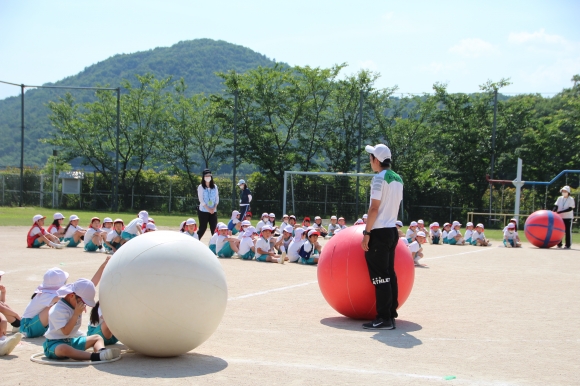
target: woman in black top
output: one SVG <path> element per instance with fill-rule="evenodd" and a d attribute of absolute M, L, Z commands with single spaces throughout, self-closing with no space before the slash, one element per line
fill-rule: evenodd
<path fill-rule="evenodd" d="M 240 203 L 240 217 L 238 217 L 242 220 L 245 219 L 246 212 L 249 211 L 250 207 L 250 203 L 252 199 L 251 191 L 250 190 L 247 186 L 246 181 L 242 179 L 238 181 L 238 185 L 241 190 Z"/>

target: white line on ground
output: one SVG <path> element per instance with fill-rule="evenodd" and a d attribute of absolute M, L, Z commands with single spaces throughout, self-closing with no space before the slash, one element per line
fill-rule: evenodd
<path fill-rule="evenodd" d="M 239 296 L 228 298 L 228 301 L 243 299 L 255 296 L 264 295 L 273 292 L 281 291 L 291 289 L 308 285 L 317 283 L 317 281 L 310 281 L 312 282 L 308 282 L 294 285 L 277 288 L 272 289 L 258 292 Z"/>
<path fill-rule="evenodd" d="M 473 251 L 465 252 L 449 255 L 439 256 L 427 258 L 423 258 L 422 260 L 429 260 L 438 259 L 442 258 L 455 256 L 469 254 L 483 252 L 490 250 L 491 250 L 491 248 L 487 249 L 486 247 L 485 249 L 481 249 Z"/>

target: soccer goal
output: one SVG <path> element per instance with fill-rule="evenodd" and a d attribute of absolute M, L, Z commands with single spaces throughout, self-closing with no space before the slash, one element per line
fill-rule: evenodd
<path fill-rule="evenodd" d="M 370 184 L 374 174 L 352 173 L 310 172 L 285 171 L 284 178 L 283 212 L 289 214 L 294 214 L 299 219 L 308 216 L 314 221 L 314 216 L 319 216 L 327 220 L 333 215 L 346 218 L 347 222 L 352 222 L 366 213 L 369 206 Z"/>

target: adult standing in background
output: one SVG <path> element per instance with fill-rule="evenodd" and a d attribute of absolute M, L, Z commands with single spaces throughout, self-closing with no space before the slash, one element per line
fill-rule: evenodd
<path fill-rule="evenodd" d="M 399 240 L 398 231 L 396 227 L 397 217 L 403 194 L 403 181 L 400 176 L 391 170 L 391 151 L 385 144 L 379 144 L 375 146 L 366 146 L 365 150 L 369 153 L 371 168 L 377 173 L 373 178 L 371 184 L 371 201 L 361 245 L 364 251 L 371 282 L 375 286 L 376 306 L 377 316 L 372 322 L 363 324 L 364 329 L 395 329 L 395 320 L 397 316 L 398 298 L 398 286 L 396 274 L 394 268 L 395 250 Z"/>
<path fill-rule="evenodd" d="M 241 190 L 240 203 L 240 219 L 244 221 L 246 214 L 250 207 L 250 203 L 252 200 L 252 196 L 251 192 L 246 183 L 244 179 L 239 179 L 238 185 Z"/>
<path fill-rule="evenodd" d="M 571 246 L 571 233 L 572 223 L 574 216 L 575 201 L 573 197 L 570 197 L 570 192 L 571 190 L 569 186 L 564 186 L 560 191 L 562 194 L 562 196 L 558 198 L 554 206 L 553 211 L 558 213 L 561 217 L 565 225 L 565 248 L 570 250 Z M 563 244 L 561 240 L 557 247 L 561 249 Z"/>
<path fill-rule="evenodd" d="M 212 175 L 211 170 L 205 169 L 202 173 L 202 179 L 201 183 L 198 187 L 198 198 L 200 202 L 198 213 L 199 222 L 198 235 L 199 239 L 201 240 L 206 230 L 209 222 L 210 233 L 213 235 L 217 224 L 217 206 L 219 203 L 219 194 L 217 185 L 215 185 Z"/>

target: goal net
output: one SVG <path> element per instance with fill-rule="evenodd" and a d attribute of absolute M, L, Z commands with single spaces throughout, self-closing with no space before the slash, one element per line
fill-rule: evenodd
<path fill-rule="evenodd" d="M 299 221 L 308 215 L 313 223 L 315 215 L 327 220 L 333 215 L 340 217 L 344 217 L 348 224 L 352 224 L 357 218 L 361 218 L 367 211 L 369 206 L 370 184 L 374 174 L 354 173 L 306 172 L 285 171 L 284 184 L 283 211 L 287 214 L 296 216 Z M 358 196 L 357 193 L 357 179 L 358 181 Z"/>

